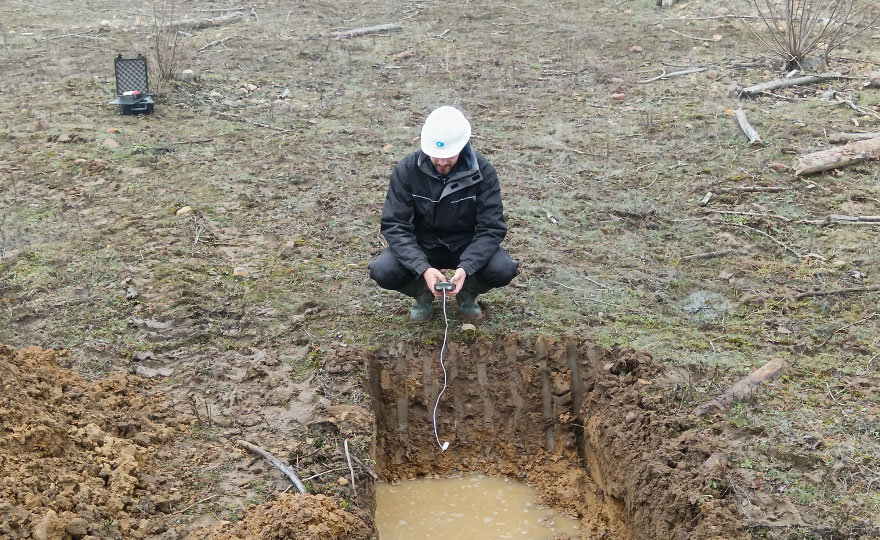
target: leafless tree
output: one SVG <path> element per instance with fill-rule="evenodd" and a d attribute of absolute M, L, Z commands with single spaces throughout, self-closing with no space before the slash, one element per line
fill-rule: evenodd
<path fill-rule="evenodd" d="M 830 53 L 872 26 L 880 15 L 874 12 L 875 0 L 749 0 L 756 9 L 760 23 L 753 23 L 754 18 L 741 15 L 731 6 L 731 10 L 736 14 L 760 44 L 770 53 L 784 60 L 786 69 L 802 69 L 804 60 L 818 51 L 821 58 L 826 64 Z M 760 31 L 761 22 L 769 32 Z"/>

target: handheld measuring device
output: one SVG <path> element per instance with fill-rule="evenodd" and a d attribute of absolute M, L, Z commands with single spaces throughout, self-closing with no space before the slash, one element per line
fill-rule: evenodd
<path fill-rule="evenodd" d="M 437 424 L 436 417 L 440 399 L 447 387 L 447 374 L 443 359 L 447 342 L 448 330 L 448 319 L 446 309 L 447 292 L 455 290 L 456 285 L 452 282 L 438 282 L 434 284 L 434 291 L 442 291 L 443 303 L 443 313 L 445 325 L 444 334 L 440 355 L 440 362 L 444 377 L 442 390 L 438 395 L 433 410 L 433 419 L 435 438 L 442 452 L 445 452 L 449 446 L 449 441 L 445 441 L 441 443 L 437 430 Z"/>

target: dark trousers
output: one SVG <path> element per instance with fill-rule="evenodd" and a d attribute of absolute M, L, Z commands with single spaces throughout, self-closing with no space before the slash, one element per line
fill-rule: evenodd
<path fill-rule="evenodd" d="M 390 250 L 386 249 L 374 260 L 368 265 L 370 276 L 380 287 L 391 290 L 399 290 L 420 277 L 399 263 Z M 518 263 L 512 260 L 508 253 L 500 246 L 487 263 L 471 277 L 488 288 L 496 288 L 508 285 L 518 273 Z M 454 252 L 442 247 L 424 251 L 432 267 L 439 269 L 453 269 L 458 267 L 460 257 L 464 250 Z"/>

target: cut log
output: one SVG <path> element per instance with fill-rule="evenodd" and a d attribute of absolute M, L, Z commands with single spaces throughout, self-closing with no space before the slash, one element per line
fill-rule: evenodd
<path fill-rule="evenodd" d="M 794 162 L 793 166 L 796 176 L 801 176 L 847 166 L 867 160 L 880 158 L 880 136 L 870 139 L 852 142 L 835 148 L 800 156 Z"/>
<path fill-rule="evenodd" d="M 837 132 L 839 133 L 834 133 L 828 136 L 827 140 L 833 144 L 848 143 L 848 142 L 865 140 L 880 137 L 880 132 L 869 132 L 855 133 Z"/>
<path fill-rule="evenodd" d="M 171 22 L 164 26 L 164 28 L 173 29 L 192 30 L 224 25 L 238 22 L 244 19 L 244 12 L 238 11 L 221 16 L 205 19 L 183 19 Z"/>
<path fill-rule="evenodd" d="M 760 146 L 762 143 L 760 136 L 757 132 L 751 125 L 746 118 L 746 115 L 743 109 L 736 109 L 734 113 L 741 129 L 745 133 L 749 140 L 749 144 L 753 146 Z"/>
<path fill-rule="evenodd" d="M 703 417 L 713 412 L 725 411 L 735 403 L 749 396 L 760 386 L 779 377 L 787 368 L 786 362 L 780 358 L 770 361 L 746 377 L 735 383 L 717 397 L 695 408 L 692 413 L 699 417 Z"/>
<path fill-rule="evenodd" d="M 838 79 L 845 76 L 839 72 L 830 72 L 821 74 L 789 79 L 781 79 L 758 84 L 743 88 L 740 93 L 741 96 L 751 97 L 755 95 L 776 90 L 782 88 L 794 86 L 814 84 L 820 82 L 833 79 Z"/>
<path fill-rule="evenodd" d="M 401 23 L 388 23 L 372 26 L 364 27 L 346 31 L 333 32 L 329 35 L 334 38 L 353 37 L 379 32 L 395 30 L 399 30 L 404 27 Z"/>

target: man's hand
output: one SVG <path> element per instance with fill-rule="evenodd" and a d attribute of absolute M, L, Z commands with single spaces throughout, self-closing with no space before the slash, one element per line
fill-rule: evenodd
<path fill-rule="evenodd" d="M 461 268 L 457 268 L 453 276 L 450 281 L 455 283 L 456 287 L 451 293 L 447 293 L 451 296 L 455 296 L 461 289 L 464 283 L 467 276 L 466 272 Z"/>
<path fill-rule="evenodd" d="M 443 293 L 434 289 L 435 284 L 439 281 L 443 282 L 447 279 L 441 271 L 435 268 L 431 267 L 424 272 L 423 277 L 424 278 L 429 290 L 433 293 L 435 297 L 440 297 Z M 450 294 L 453 295 L 457 290 Z"/>

